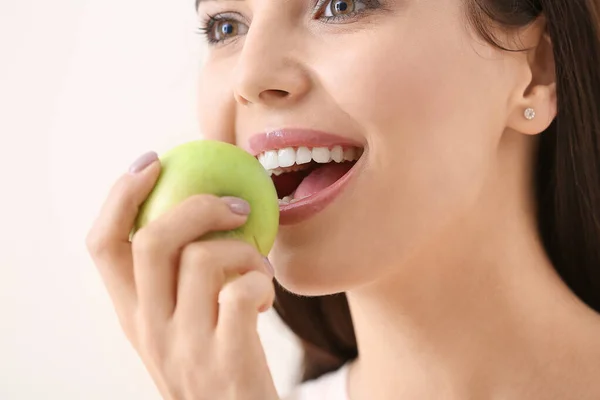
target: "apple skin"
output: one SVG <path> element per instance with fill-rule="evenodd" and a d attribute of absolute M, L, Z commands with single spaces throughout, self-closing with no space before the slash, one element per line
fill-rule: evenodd
<path fill-rule="evenodd" d="M 219 197 L 232 196 L 244 199 L 250 204 L 251 211 L 245 224 L 239 228 L 225 232 L 212 232 L 201 239 L 220 238 L 237 238 L 253 245 L 265 258 L 273 246 L 279 225 L 279 203 L 275 187 L 271 178 L 257 159 L 246 151 L 228 143 L 212 140 L 198 140 L 179 145 L 159 157 L 162 168 L 155 186 L 139 210 L 132 234 L 190 196 L 200 194 L 211 194 Z"/>

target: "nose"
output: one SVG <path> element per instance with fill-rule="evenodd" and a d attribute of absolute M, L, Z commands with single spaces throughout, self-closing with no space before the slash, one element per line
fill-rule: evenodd
<path fill-rule="evenodd" d="M 297 39 L 291 35 L 286 35 L 281 25 L 268 21 L 261 22 L 255 20 L 246 35 L 242 49 L 236 67 L 235 74 L 234 97 L 238 103 L 246 106 L 260 104 L 270 107 L 284 107 L 300 100 L 309 92 L 311 84 L 309 74 L 302 62 Z"/>

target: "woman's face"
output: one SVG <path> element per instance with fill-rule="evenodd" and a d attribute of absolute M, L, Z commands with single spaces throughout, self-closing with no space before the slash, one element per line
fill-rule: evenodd
<path fill-rule="evenodd" d="M 270 257 L 280 283 L 294 293 L 323 294 L 344 291 L 388 275 L 391 271 L 409 267 L 408 259 L 435 244 L 436 238 L 457 226 L 479 200 L 488 175 L 496 167 L 499 144 L 510 112 L 508 105 L 524 72 L 520 56 L 498 51 L 478 37 L 470 27 L 462 0 L 202 0 L 199 6 L 199 19 L 211 14 L 218 20 L 208 26 L 210 38 L 221 42 L 211 45 L 200 78 L 199 110 L 202 130 L 205 137 L 233 142 L 247 150 L 252 136 L 288 128 L 313 130 L 334 134 L 358 143 L 365 149 L 355 172 L 335 200 L 309 218 L 281 227 Z"/>

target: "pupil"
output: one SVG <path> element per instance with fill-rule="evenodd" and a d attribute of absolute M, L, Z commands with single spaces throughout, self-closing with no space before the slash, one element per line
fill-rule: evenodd
<path fill-rule="evenodd" d="M 346 11 L 348 7 L 347 3 L 343 2 L 337 2 L 335 6 L 336 7 L 336 11 L 341 12 L 342 12 Z"/>
<path fill-rule="evenodd" d="M 343 13 L 347 11 L 348 11 L 349 6 L 347 2 L 345 1 L 337 1 L 334 5 L 335 11 L 339 13 Z"/>
<path fill-rule="evenodd" d="M 235 31 L 234 30 L 233 24 L 229 23 L 227 23 L 222 25 L 222 33 L 225 35 L 231 34 Z"/>

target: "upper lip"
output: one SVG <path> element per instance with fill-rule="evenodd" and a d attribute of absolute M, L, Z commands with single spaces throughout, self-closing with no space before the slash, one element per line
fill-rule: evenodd
<path fill-rule="evenodd" d="M 355 140 L 333 134 L 315 130 L 293 128 L 295 129 L 280 129 L 271 131 L 266 133 L 256 134 L 250 137 L 248 141 L 248 150 L 252 155 L 257 156 L 262 153 L 271 150 L 277 150 L 289 147 L 301 147 L 303 146 L 311 148 L 318 147 L 332 147 L 338 145 L 348 147 L 359 147 L 363 149 L 364 145 Z"/>

